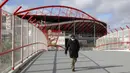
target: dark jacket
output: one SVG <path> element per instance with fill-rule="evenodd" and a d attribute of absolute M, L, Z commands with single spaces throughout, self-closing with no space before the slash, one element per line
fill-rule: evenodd
<path fill-rule="evenodd" d="M 76 39 L 72 41 L 70 38 L 67 43 L 67 46 L 65 50 L 65 54 L 67 54 L 68 49 L 69 51 L 70 58 L 78 58 L 78 54 L 80 47 L 78 40 Z"/>

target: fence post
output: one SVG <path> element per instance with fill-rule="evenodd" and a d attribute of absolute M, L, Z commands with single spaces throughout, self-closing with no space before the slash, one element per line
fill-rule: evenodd
<path fill-rule="evenodd" d="M 12 29 L 12 49 L 16 48 L 15 47 L 15 16 L 12 15 L 11 17 L 12 17 L 11 21 Z M 14 60 L 15 56 L 14 55 L 14 51 L 12 51 L 12 70 L 14 70 Z"/>
<path fill-rule="evenodd" d="M 29 22 L 27 20 L 27 44 L 29 44 Z M 29 45 L 27 50 L 28 56 L 26 57 L 29 57 L 29 47 L 30 47 Z"/>
<path fill-rule="evenodd" d="M 128 35 L 129 39 L 129 51 L 130 49 L 130 28 L 127 30 L 129 30 L 128 34 L 129 32 L 129 37 Z"/>
<path fill-rule="evenodd" d="M 117 44 L 116 48 L 118 48 L 118 31 L 119 30 L 115 29 L 117 33 L 117 39 L 116 37 L 117 41 L 116 39 L 117 43 L 116 41 Z"/>
<path fill-rule="evenodd" d="M 129 40 L 127 44 L 129 44 L 129 51 L 130 49 L 130 30 L 129 26 L 126 25 L 126 26 L 128 29 L 128 33 L 129 35 L 128 36 Z"/>
<path fill-rule="evenodd" d="M 19 19 L 21 20 L 21 46 L 23 46 L 23 19 Z M 21 63 L 23 63 L 23 48 L 21 48 Z"/>
<path fill-rule="evenodd" d="M 122 42 L 123 45 L 123 49 L 124 47 L 124 28 L 120 28 L 122 27 L 119 28 L 122 30 L 122 40 L 123 44 Z"/>
<path fill-rule="evenodd" d="M 34 27 L 35 25 L 34 29 L 34 33 L 35 39 L 34 37 L 35 41 L 35 44 L 36 42 L 36 22 L 35 24 Z M 35 45 L 35 54 L 36 52 L 36 44 Z"/>
<path fill-rule="evenodd" d="M 4 0 L 0 5 L 0 47 L 2 44 L 2 8 L 5 4 L 6 2 L 7 4 L 8 0 Z"/>
<path fill-rule="evenodd" d="M 2 8 L 0 8 L 0 47 L 2 44 Z"/>
<path fill-rule="evenodd" d="M 31 29 L 32 32 L 31 33 L 31 39 L 32 37 L 31 43 L 33 43 L 33 28 L 32 21 L 30 19 Z M 31 54 L 30 55 L 34 54 L 33 53 L 33 45 L 31 45 Z"/>
<path fill-rule="evenodd" d="M 37 31 L 38 31 L 36 27 L 36 43 L 37 41 L 37 34 L 38 36 Z M 36 52 L 38 52 L 38 44 L 36 44 Z"/>
<path fill-rule="evenodd" d="M 94 21 L 94 48 L 96 45 L 96 26 Z"/>
<path fill-rule="evenodd" d="M 110 43 L 113 43 L 113 31 L 111 29 L 111 39 Z M 111 46 L 110 45 L 111 49 L 113 48 L 113 44 L 110 44 Z"/>

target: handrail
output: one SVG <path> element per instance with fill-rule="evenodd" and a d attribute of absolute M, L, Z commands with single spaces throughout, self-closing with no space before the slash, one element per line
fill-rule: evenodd
<path fill-rule="evenodd" d="M 29 44 L 19 47 L 12 49 L 2 52 L 0 52 L 0 56 L 7 54 L 13 51 L 20 50 L 18 49 L 23 48 L 31 45 L 38 44 L 43 44 L 48 47 L 51 46 L 56 47 L 60 47 L 64 49 L 65 49 L 65 48 L 59 45 L 48 45 L 44 43 L 40 42 L 35 42 L 37 43 L 33 43 Z"/>
<path fill-rule="evenodd" d="M 38 44 L 45 44 L 43 45 L 47 46 L 47 44 L 40 42 L 35 42 L 37 43 L 33 43 L 29 44 L 19 47 L 12 49 L 2 52 L 0 52 L 0 56 L 4 55 L 13 51 L 20 50 L 18 49 L 23 48 L 31 45 Z"/>
<path fill-rule="evenodd" d="M 97 48 L 103 46 L 114 44 L 121 44 L 126 43 L 130 43 L 130 42 L 116 42 L 112 43 L 102 44 L 96 47 Z"/>
<path fill-rule="evenodd" d="M 64 49 L 65 49 L 65 48 L 59 45 L 48 45 L 48 47 L 51 46 L 56 47 L 60 47 Z"/>

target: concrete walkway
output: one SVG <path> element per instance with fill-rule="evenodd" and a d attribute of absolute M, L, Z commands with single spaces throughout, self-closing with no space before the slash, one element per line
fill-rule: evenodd
<path fill-rule="evenodd" d="M 73 72 L 76 73 L 130 73 L 130 53 L 128 52 L 118 52 L 100 51 L 102 52 L 94 51 L 80 51 L 78 60 L 76 64 L 76 72 Z M 64 51 L 49 51 L 44 53 L 43 53 L 24 73 L 73 73 L 71 70 L 71 59 L 70 59 L 68 54 L 67 57 L 64 53 Z"/>

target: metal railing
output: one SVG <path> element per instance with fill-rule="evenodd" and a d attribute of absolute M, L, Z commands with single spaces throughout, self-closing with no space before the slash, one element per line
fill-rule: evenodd
<path fill-rule="evenodd" d="M 22 19 L 7 12 L 7 14 L 4 14 L 2 13 L 1 17 L 2 17 L 1 31 L 1 35 L 0 52 L 0 73 L 5 73 L 3 72 L 7 73 L 7 71 L 12 70 L 10 69 L 14 70 L 16 66 L 22 63 L 23 63 L 24 60 L 35 54 L 36 54 L 41 51 L 45 49 L 46 51 L 47 47 L 47 41 L 46 37 L 43 33 L 42 31 L 37 28 L 31 23 L 30 23 L 26 20 Z M 5 12 L 6 11 L 1 10 L 3 11 L 1 12 Z"/>
<path fill-rule="evenodd" d="M 106 35 L 102 37 L 97 39 L 96 44 L 96 48 L 99 50 L 129 50 L 130 48 L 130 31 L 129 26 L 126 25 L 126 28 L 121 28 L 120 26 L 120 30 L 118 29 L 119 30 L 115 29 L 114 28 L 115 32 L 111 31 L 111 33 L 109 33 Z"/>

